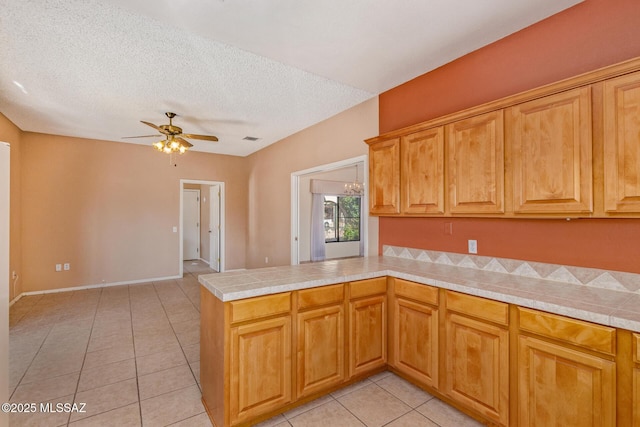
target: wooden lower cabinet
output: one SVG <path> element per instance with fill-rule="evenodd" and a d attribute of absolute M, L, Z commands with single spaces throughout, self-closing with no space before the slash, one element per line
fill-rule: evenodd
<path fill-rule="evenodd" d="M 520 336 L 518 354 L 519 369 L 518 382 L 518 416 L 519 426 L 556 426 L 561 427 L 616 426 L 616 416 L 615 395 L 616 391 L 615 376 L 616 367 L 615 362 L 582 352 L 557 344 L 526 336 Z"/>
<path fill-rule="evenodd" d="M 439 348 L 438 343 L 439 334 L 438 303 L 438 289 L 430 286 L 414 283 L 399 279 L 394 279 L 394 286 L 391 348 L 389 364 L 402 373 L 423 384 L 434 388 L 438 387 Z"/>
<path fill-rule="evenodd" d="M 640 426 L 640 334 L 633 334 L 632 342 L 633 352 L 633 361 L 634 367 L 632 377 L 632 395 L 633 397 L 632 402 L 634 402 L 632 409 L 633 425 L 636 426 Z"/>
<path fill-rule="evenodd" d="M 354 377 L 385 366 L 387 362 L 387 290 L 386 277 L 381 278 L 364 280 L 350 283 L 349 320 L 349 377 Z"/>
<path fill-rule="evenodd" d="M 238 326 L 231 329 L 231 342 L 230 405 L 231 422 L 235 423 L 250 420 L 256 416 L 280 407 L 292 401 L 291 366 L 291 316 L 282 316 Z"/>
<path fill-rule="evenodd" d="M 350 302 L 350 344 L 349 348 L 350 360 L 350 373 L 351 377 L 382 367 L 386 364 L 386 331 L 387 327 L 386 316 L 386 295 L 381 295 Z"/>
<path fill-rule="evenodd" d="M 340 284 L 316 289 L 301 291 L 299 297 L 299 304 L 302 309 L 297 316 L 297 398 L 303 397 L 324 390 L 341 383 L 345 380 L 345 342 L 344 285 Z"/>
<path fill-rule="evenodd" d="M 567 427 L 616 426 L 616 329 L 518 306 L 519 335 L 518 340 L 518 419 L 520 427 L 541 425 Z"/>
<path fill-rule="evenodd" d="M 506 324 L 502 325 L 484 320 L 485 316 L 503 322 L 508 322 L 508 305 L 480 298 L 447 291 L 445 324 L 446 334 L 445 356 L 446 375 L 444 383 L 444 393 L 456 401 L 474 410 L 493 422 L 505 426 L 509 424 L 509 332 Z"/>
<path fill-rule="evenodd" d="M 633 413 L 633 426 L 640 426 L 640 368 L 636 367 L 633 371 L 633 401 L 635 403 L 632 409 Z"/>
<path fill-rule="evenodd" d="M 400 374 L 492 425 L 581 427 L 588 426 L 640 425 L 640 335 L 570 318 L 398 279 L 379 278 L 227 302 L 222 302 L 204 288 L 201 294 L 201 366 L 202 396 L 211 420 L 219 427 L 246 425 L 292 407 L 300 400 L 307 400 L 389 366 Z"/>

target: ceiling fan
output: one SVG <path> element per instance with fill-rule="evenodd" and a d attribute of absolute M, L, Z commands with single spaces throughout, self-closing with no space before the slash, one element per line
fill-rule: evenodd
<path fill-rule="evenodd" d="M 183 132 L 181 128 L 172 124 L 172 119 L 177 115 L 172 112 L 166 112 L 165 114 L 169 119 L 169 124 L 162 125 L 158 126 L 152 123 L 144 121 L 140 122 L 153 128 L 166 138 L 153 144 L 154 147 L 160 151 L 168 153 L 178 152 L 182 154 L 192 147 L 193 145 L 183 138 L 213 141 L 218 141 L 217 136 L 209 135 L 187 134 Z M 125 137 L 126 138 L 138 138 L 153 137 L 157 135 L 143 135 L 145 136 Z"/>

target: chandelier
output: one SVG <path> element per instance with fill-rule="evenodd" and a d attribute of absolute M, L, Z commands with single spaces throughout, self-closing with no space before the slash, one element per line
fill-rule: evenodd
<path fill-rule="evenodd" d="M 350 183 L 346 183 L 344 187 L 344 193 L 348 195 L 355 196 L 359 196 L 363 194 L 364 192 L 364 184 L 359 182 L 358 179 L 358 165 L 355 165 L 356 173 L 356 178 L 354 182 Z"/>

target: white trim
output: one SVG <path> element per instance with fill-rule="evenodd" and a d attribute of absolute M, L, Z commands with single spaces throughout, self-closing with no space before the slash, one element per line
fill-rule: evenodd
<path fill-rule="evenodd" d="M 369 238 L 368 231 L 368 221 L 369 217 L 367 208 L 369 204 L 368 199 L 369 196 L 368 191 L 369 186 L 367 169 L 368 161 L 368 154 L 359 156 L 294 172 L 291 173 L 291 233 L 290 237 L 291 247 L 291 265 L 299 265 L 299 181 L 300 177 L 309 174 L 322 172 L 326 172 L 351 166 L 362 162 L 364 165 L 363 181 L 365 186 L 365 191 L 362 197 L 361 220 L 363 223 L 363 234 L 365 238 L 364 247 L 364 257 L 368 256 L 368 243 Z M 366 216 L 362 215 L 366 212 Z"/>
<path fill-rule="evenodd" d="M 24 296 L 47 294 L 93 289 L 117 286 L 130 285 L 142 284 L 150 282 L 178 279 L 182 278 L 182 276 L 166 276 L 168 277 L 163 277 L 143 279 L 129 281 L 113 282 L 90 285 L 84 285 L 80 286 L 38 291 L 34 291 L 24 292 L 14 299 L 15 302 Z"/>
<path fill-rule="evenodd" d="M 182 191 L 184 197 L 184 192 L 195 192 L 197 195 L 197 251 L 197 255 L 201 255 L 201 249 L 200 251 L 201 243 L 201 193 L 200 189 L 183 188 Z M 184 205 L 181 208 L 181 212 L 183 212 Z M 184 244 L 182 237 L 180 241 Z M 181 225 L 183 225 L 182 218 L 181 220 Z"/>
<path fill-rule="evenodd" d="M 14 299 L 10 301 L 9 306 L 10 307 L 22 298 L 23 294 L 21 292 L 21 294 L 15 297 L 14 298 Z"/>
<path fill-rule="evenodd" d="M 180 198 L 179 213 L 179 237 L 179 277 L 183 277 L 183 243 L 182 239 L 183 233 L 182 225 L 183 217 L 183 194 L 184 184 L 220 185 L 220 231 L 219 235 L 220 243 L 219 253 L 220 261 L 220 272 L 225 272 L 225 262 L 226 258 L 225 253 L 225 182 L 219 181 L 194 180 L 188 179 L 179 179 L 180 184 L 179 193 Z"/>
<path fill-rule="evenodd" d="M 10 173 L 11 163 L 11 145 L 5 142 L 0 142 L 0 402 L 8 402 L 10 395 L 9 391 L 10 387 L 7 373 L 9 372 L 9 348 L 10 344 L 9 331 L 10 265 L 9 261 L 10 255 L 10 196 L 11 190 L 10 183 L 11 177 Z M 0 414 L 0 425 L 4 426 L 9 424 L 8 414 L 3 411 Z"/>
<path fill-rule="evenodd" d="M 199 258 L 199 260 L 207 264 L 208 265 L 210 265 L 208 260 L 202 259 L 204 258 Z"/>

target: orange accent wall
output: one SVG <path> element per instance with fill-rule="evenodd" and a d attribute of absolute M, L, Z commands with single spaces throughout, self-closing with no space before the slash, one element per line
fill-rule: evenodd
<path fill-rule="evenodd" d="M 640 273 L 640 220 L 632 219 L 573 219 L 569 221 L 562 219 L 527 220 L 509 219 L 444 218 L 380 218 L 380 233 L 379 237 L 381 244 L 460 253 L 467 253 L 467 239 L 478 240 L 478 255 L 527 260 L 557 264 L 582 266 Z M 452 234 L 445 234 L 446 223 L 451 223 Z"/>
<path fill-rule="evenodd" d="M 584 2 L 425 74 L 381 94 L 379 100 L 380 132 L 383 133 L 514 94 L 632 58 L 640 56 L 640 3 L 636 0 L 585 0 Z"/>
<path fill-rule="evenodd" d="M 582 3 L 388 91 L 379 96 L 380 134 L 537 87 L 632 58 L 640 56 L 640 5 L 637 0 L 587 0 Z M 385 244 L 462 253 L 466 253 L 468 239 L 478 239 L 479 255 L 494 256 L 570 265 L 584 266 L 640 273 L 640 220 L 630 219 L 532 220 L 453 218 L 380 218 L 379 245 Z M 452 222 L 453 235 L 444 235 L 444 222 Z"/>

